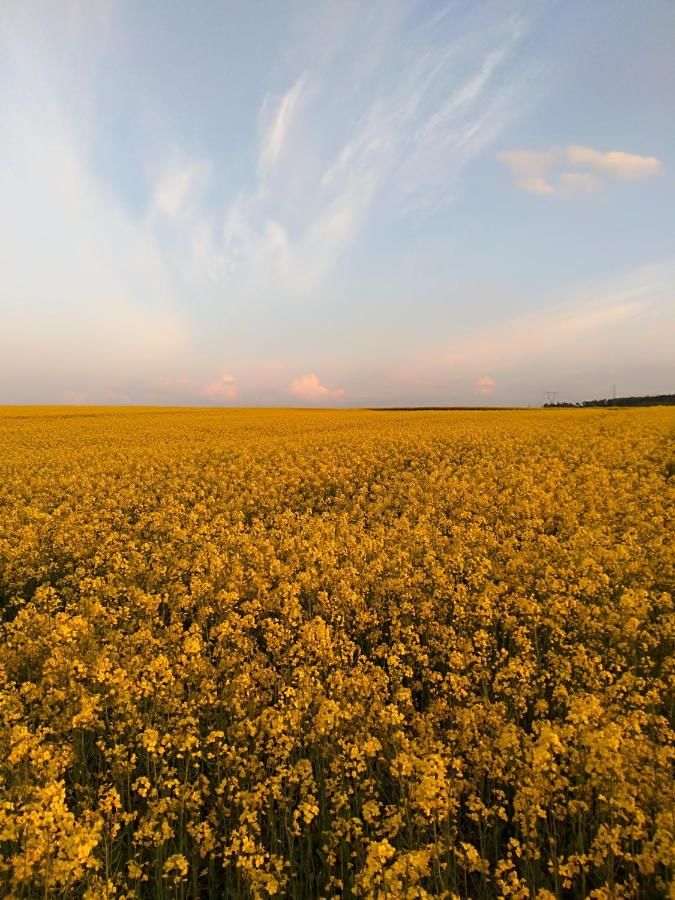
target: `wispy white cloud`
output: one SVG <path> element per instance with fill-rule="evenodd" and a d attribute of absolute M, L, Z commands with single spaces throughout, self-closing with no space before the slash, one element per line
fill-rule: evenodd
<path fill-rule="evenodd" d="M 300 103 L 307 75 L 302 74 L 275 106 L 270 96 L 265 98 L 263 106 L 263 118 L 268 120 L 263 133 L 259 157 L 259 172 L 265 173 L 273 168 L 281 156 L 292 126 L 297 107 Z M 274 111 L 270 117 L 270 108 Z"/>
<path fill-rule="evenodd" d="M 172 229 L 168 268 L 179 275 L 186 287 L 220 293 L 221 303 L 250 308 L 310 299 L 318 295 L 376 216 L 398 219 L 425 216 L 448 202 L 463 167 L 481 153 L 523 106 L 518 98 L 520 70 L 514 52 L 531 25 L 527 15 L 518 12 L 496 17 L 480 4 L 467 10 L 459 38 L 449 16 L 422 20 L 412 27 L 408 0 L 377 0 L 366 14 L 360 4 L 347 2 L 337 11 L 328 4 L 318 4 L 311 14 L 301 15 L 303 35 L 287 53 L 290 86 L 283 95 L 267 93 L 260 110 L 256 178 L 251 186 L 234 194 L 220 211 L 213 198 L 223 194 L 217 162 L 174 151 L 154 175 L 147 219 L 163 240 L 165 227 Z"/>
<path fill-rule="evenodd" d="M 575 366 L 610 358 L 615 354 L 641 357 L 647 348 L 653 360 L 667 358 L 675 324 L 675 310 L 672 299 L 675 288 L 675 264 L 665 264 L 636 270 L 611 284 L 602 284 L 577 290 L 573 296 L 546 309 L 501 322 L 457 338 L 440 358 L 443 365 L 471 371 L 477 367 L 495 372 L 519 369 L 525 372 L 535 366 L 546 370 L 557 362 L 573 360 Z M 658 322 L 656 332 L 652 326 Z"/>
<path fill-rule="evenodd" d="M 211 176 L 211 166 L 208 161 L 187 159 L 175 153 L 161 169 L 153 190 L 152 211 L 163 216 L 173 223 L 183 220 L 195 211 Z"/>
<path fill-rule="evenodd" d="M 408 156 L 396 161 L 394 172 L 397 188 L 406 200 L 406 208 L 422 213 L 436 211 L 449 202 L 458 179 L 465 166 L 481 154 L 519 114 L 526 92 L 520 90 L 518 71 L 514 73 L 512 63 L 517 48 L 528 28 L 527 18 L 506 19 L 499 30 L 493 32 L 488 28 L 480 33 L 469 33 L 462 42 L 462 47 L 442 50 L 429 68 L 423 66 L 418 78 L 421 82 L 420 101 L 410 118 L 410 147 Z M 436 93 L 449 73 L 455 71 L 458 76 L 441 99 Z M 461 63 L 455 68 L 451 61 L 468 51 L 477 65 Z M 407 131 L 408 123 L 404 120 L 402 129 Z"/>
<path fill-rule="evenodd" d="M 345 3 L 336 17 L 330 6 L 320 5 L 314 16 L 308 16 L 294 59 L 299 73 L 288 92 L 275 103 L 267 96 L 263 108 L 264 126 L 258 154 L 258 184 L 232 201 L 224 216 L 223 278 L 248 297 L 304 298 L 312 296 L 359 238 L 374 212 L 403 217 L 429 213 L 448 200 L 462 167 L 483 150 L 515 114 L 513 65 L 514 51 L 530 25 L 525 15 L 493 17 L 483 8 L 470 11 L 461 41 L 454 34 L 449 20 L 439 20 L 432 29 L 427 21 L 410 30 L 403 3 L 382 3 L 365 15 L 369 25 L 365 41 L 362 7 Z"/>

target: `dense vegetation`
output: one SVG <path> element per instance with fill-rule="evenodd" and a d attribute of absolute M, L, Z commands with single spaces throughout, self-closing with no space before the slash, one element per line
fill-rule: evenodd
<path fill-rule="evenodd" d="M 622 397 L 609 399 L 600 399 L 584 401 L 577 403 L 563 402 L 545 403 L 544 407 L 568 407 L 646 407 L 675 405 L 675 394 L 665 394 L 661 395 L 653 395 Z"/>
<path fill-rule="evenodd" d="M 0 895 L 7 897 L 430 897 L 657 897 L 672 893 L 675 794 L 673 786 L 673 478 L 673 410 L 425 413 L 6 409 L 0 414 Z"/>

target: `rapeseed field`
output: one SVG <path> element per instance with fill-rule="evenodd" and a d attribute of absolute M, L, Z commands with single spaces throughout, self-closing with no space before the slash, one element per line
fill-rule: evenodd
<path fill-rule="evenodd" d="M 2 897 L 123 897 L 612 898 L 673 897 L 675 806 L 673 775 L 675 413 L 669 409 L 460 412 L 271 411 L 8 408 L 0 410 L 0 891 Z"/>

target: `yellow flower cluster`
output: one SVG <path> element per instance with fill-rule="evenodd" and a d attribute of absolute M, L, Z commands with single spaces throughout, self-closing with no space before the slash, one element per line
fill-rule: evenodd
<path fill-rule="evenodd" d="M 675 797 L 673 778 L 675 417 L 671 409 L 442 412 L 4 409 L 0 411 L 0 891 L 2 897 L 393 897 L 623 898 L 673 896 Z"/>

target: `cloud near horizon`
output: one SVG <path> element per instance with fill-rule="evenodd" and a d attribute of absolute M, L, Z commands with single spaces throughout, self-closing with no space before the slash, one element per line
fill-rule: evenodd
<path fill-rule="evenodd" d="M 486 396 L 491 395 L 494 391 L 496 383 L 490 376 L 484 375 L 477 381 L 476 388 L 478 393 Z"/>
<path fill-rule="evenodd" d="M 345 391 L 340 388 L 330 389 L 323 385 L 315 373 L 308 373 L 308 374 L 296 377 L 289 385 L 289 392 L 298 399 L 304 402 L 325 402 L 341 400 L 345 398 Z"/>
<path fill-rule="evenodd" d="M 219 379 L 208 383 L 202 387 L 201 392 L 206 397 L 231 401 L 237 398 L 238 390 L 237 379 L 230 374 L 225 374 Z"/>
<path fill-rule="evenodd" d="M 665 366 L 672 356 L 672 343 L 675 339 L 675 260 L 666 264 L 641 268 L 629 273 L 616 281 L 578 289 L 565 299 L 544 310 L 534 311 L 463 335 L 440 355 L 439 364 L 458 370 L 480 366 L 501 374 L 522 370 L 538 373 L 541 378 L 548 373 L 564 371 L 571 361 L 577 367 L 612 367 L 618 358 L 635 363 L 647 351 L 654 366 Z M 478 382 L 478 387 L 493 380 L 489 375 Z"/>

